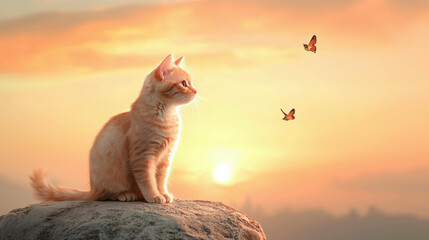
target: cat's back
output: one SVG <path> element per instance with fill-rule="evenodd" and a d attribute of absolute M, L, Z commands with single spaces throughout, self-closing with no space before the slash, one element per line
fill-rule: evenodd
<path fill-rule="evenodd" d="M 114 116 L 106 123 L 98 134 L 94 142 L 94 146 L 100 145 L 107 146 L 112 146 L 121 142 L 125 140 L 126 135 L 130 127 L 130 112 L 125 112 Z"/>
<path fill-rule="evenodd" d="M 129 129 L 130 125 L 130 112 L 128 111 L 129 112 L 125 112 L 118 114 L 110 119 L 109 122 L 113 122 L 111 123 L 113 124 L 124 129 L 126 131 Z"/>
<path fill-rule="evenodd" d="M 112 128 L 116 130 L 116 131 L 120 131 L 124 134 L 127 133 L 127 132 L 130 127 L 130 112 L 128 111 L 129 112 L 124 112 L 116 115 L 111 118 L 105 125 L 103 128 L 104 129 L 108 128 Z"/>

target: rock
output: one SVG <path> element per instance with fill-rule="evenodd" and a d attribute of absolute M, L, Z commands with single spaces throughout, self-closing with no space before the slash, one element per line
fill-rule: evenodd
<path fill-rule="evenodd" d="M 86 239 L 226 239 L 233 239 L 237 240 L 246 239 L 267 239 L 259 223 L 240 212 L 219 202 L 182 200 L 177 199 L 174 203 L 164 204 L 156 204 L 140 202 L 94 201 L 72 201 L 39 203 L 25 208 L 13 210 L 8 214 L 0 217 L 0 239 Z"/>

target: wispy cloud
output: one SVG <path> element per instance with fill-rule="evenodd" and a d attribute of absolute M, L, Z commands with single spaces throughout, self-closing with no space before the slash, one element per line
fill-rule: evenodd
<path fill-rule="evenodd" d="M 323 33 L 325 43 L 342 48 L 384 43 L 402 28 L 409 26 L 416 19 L 427 12 L 426 8 L 402 10 L 398 4 L 386 1 L 347 2 L 317 11 L 312 1 L 307 1 L 308 10 L 296 10 L 291 2 L 284 3 L 277 1 L 259 2 L 258 1 L 199 1 L 158 3 L 118 7 L 101 10 L 92 10 L 77 12 L 65 12 L 43 13 L 18 19 L 0 22 L 0 50 L 2 57 L 0 61 L 0 74 L 26 75 L 31 74 L 74 74 L 94 71 L 137 68 L 152 65 L 169 52 L 177 52 L 203 59 L 208 56 L 212 56 L 212 62 L 226 66 L 238 66 L 242 60 L 243 65 L 250 64 L 257 58 L 267 59 L 296 57 L 296 53 L 287 46 L 304 40 L 313 33 Z M 336 38 L 330 37 L 331 33 L 335 33 Z"/>

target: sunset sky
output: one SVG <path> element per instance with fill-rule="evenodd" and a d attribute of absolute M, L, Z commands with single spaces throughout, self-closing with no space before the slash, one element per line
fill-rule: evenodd
<path fill-rule="evenodd" d="M 282 1 L 278 0 L 258 1 L 231 0 L 209 1 L 158 1 L 10 0 L 0 1 L 0 192 L 0 214 L 38 201 L 32 197 L 28 176 L 34 169 L 43 168 L 51 181 L 64 186 L 89 189 L 88 160 L 89 151 L 96 134 L 111 116 L 128 110 L 140 91 L 145 76 L 171 52 L 177 57 L 185 56 L 185 66 L 191 73 L 200 98 L 194 104 L 181 108 L 183 125 L 181 142 L 175 156 L 169 185 L 172 193 L 178 198 L 213 200 L 240 207 L 247 199 L 269 214 L 285 207 L 295 209 L 321 208 L 338 215 L 354 208 L 363 213 L 371 205 L 392 213 L 409 213 L 422 217 L 429 217 L 429 2 L 424 0 L 324 1 Z M 303 45 L 315 34 L 318 38 L 316 54 L 303 50 Z M 279 108 L 286 110 L 296 109 L 295 120 L 284 122 Z M 219 167 L 230 172 L 225 181 L 213 177 Z"/>

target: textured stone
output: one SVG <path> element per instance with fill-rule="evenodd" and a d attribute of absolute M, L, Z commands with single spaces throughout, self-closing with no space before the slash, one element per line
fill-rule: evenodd
<path fill-rule="evenodd" d="M 171 204 L 156 204 L 140 202 L 94 201 L 74 201 L 39 203 L 25 208 L 13 210 L 8 214 L 0 217 L 0 239 L 41 239 L 45 240 L 54 239 L 233 239 L 237 240 L 246 239 L 266 239 L 260 224 L 238 211 L 219 202 L 181 200 L 177 199 Z"/>

